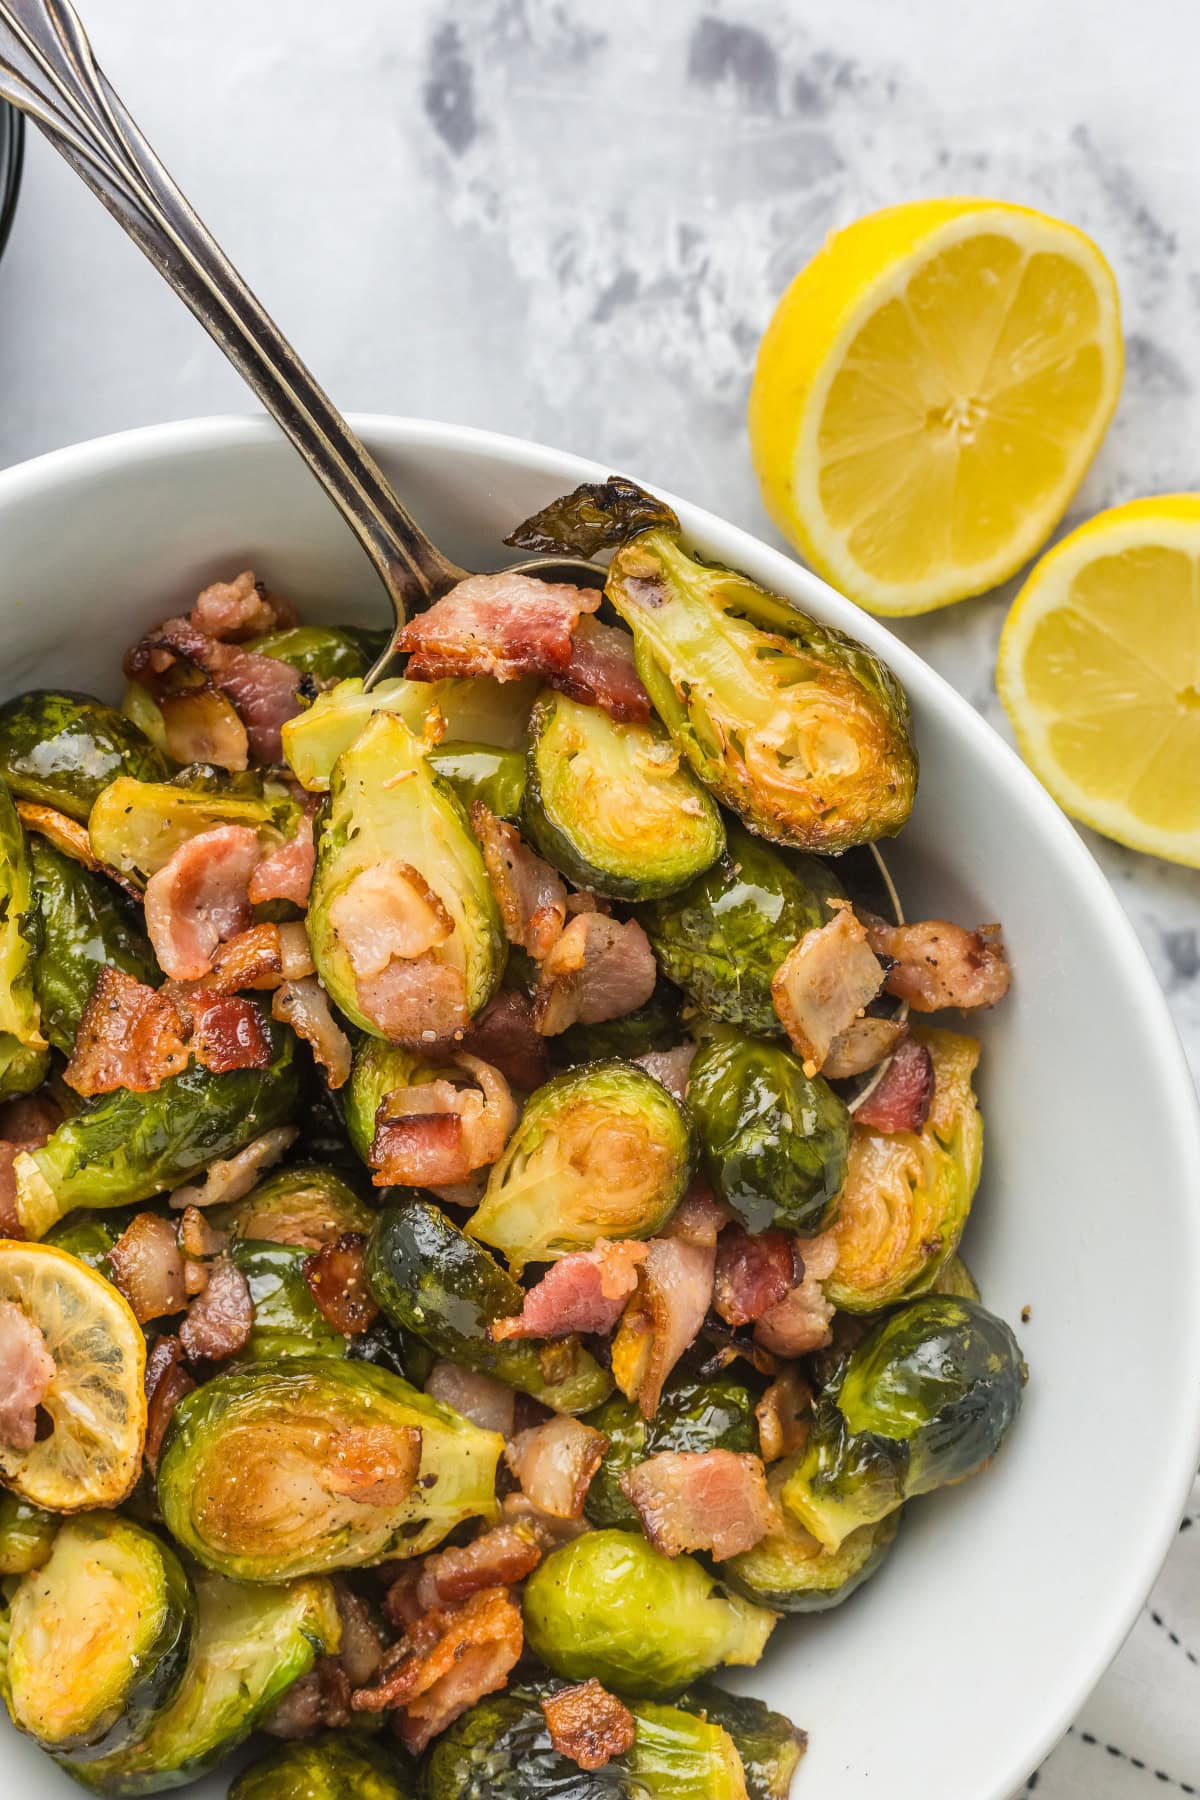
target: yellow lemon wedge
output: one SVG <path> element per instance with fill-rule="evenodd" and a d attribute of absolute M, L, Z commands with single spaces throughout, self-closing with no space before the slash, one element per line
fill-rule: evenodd
<path fill-rule="evenodd" d="M 979 198 L 915 201 L 870 214 L 832 236 L 786 290 L 762 340 L 749 405 L 750 444 L 764 502 L 774 521 L 815 570 L 863 606 L 885 616 L 924 612 L 984 591 L 1012 575 L 1037 550 L 1061 517 L 1101 440 L 1117 402 L 1123 367 L 1118 292 L 1112 272 L 1096 245 L 1076 228 L 1029 209 Z"/>
<path fill-rule="evenodd" d="M 1009 612 L 1000 640 L 997 676 L 999 690 L 1026 760 L 1062 807 L 1076 818 L 1131 848 L 1200 868 L 1200 493 L 1138 500 L 1102 513 L 1065 538 L 1037 564 Z"/>

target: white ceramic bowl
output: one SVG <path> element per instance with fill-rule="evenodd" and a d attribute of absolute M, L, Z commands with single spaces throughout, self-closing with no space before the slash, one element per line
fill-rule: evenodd
<path fill-rule="evenodd" d="M 922 764 L 919 801 L 891 860 L 911 914 L 1002 921 L 1017 975 L 1010 999 L 977 1026 L 986 1044 L 980 1082 L 987 1127 L 985 1175 L 965 1247 L 988 1304 L 1015 1324 L 1032 1370 L 1024 1412 L 994 1469 L 960 1488 L 914 1503 L 888 1567 L 841 1611 L 779 1628 L 761 1667 L 737 1684 L 780 1706 L 812 1733 L 797 1792 L 822 1800 L 1006 1800 L 1062 1733 L 1130 1626 L 1172 1539 L 1200 1443 L 1200 1138 L 1194 1094 L 1169 1015 L 1129 924 L 1080 840 L 1032 776 L 964 701 L 888 632 L 791 560 L 694 507 L 678 505 L 695 545 L 865 640 L 891 663 L 911 695 Z M 188 604 L 202 583 L 251 564 L 314 619 L 383 620 L 383 597 L 359 549 L 290 449 L 265 420 L 217 418 L 139 431 L 75 447 L 0 474 L 0 615 L 4 622 L 3 694 L 56 683 L 117 695 L 122 650 L 151 622 Z M 466 567 L 494 567 L 505 530 L 558 493 L 607 471 L 566 454 L 455 427 L 368 416 L 357 424 L 424 526 Z M 0 1783 L 20 1795 L 78 1793 L 40 1754 L 9 1731 L 0 1736 Z M 213 1777 L 199 1793 L 225 1792 Z"/>

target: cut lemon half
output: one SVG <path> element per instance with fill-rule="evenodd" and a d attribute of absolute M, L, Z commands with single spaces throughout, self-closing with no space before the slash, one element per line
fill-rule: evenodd
<path fill-rule="evenodd" d="M 778 526 L 818 572 L 869 610 L 890 616 L 923 612 L 984 591 L 1012 575 L 1041 545 L 1062 515 L 1103 436 L 1117 402 L 1123 366 L 1118 294 L 1113 273 L 1095 244 L 1074 227 L 1026 208 L 976 198 L 916 201 L 867 216 L 831 237 L 785 292 L 762 340 L 750 400 L 749 439 L 765 505 Z"/>
<path fill-rule="evenodd" d="M 1025 758 L 1061 806 L 1076 818 L 1131 848 L 1200 868 L 1200 494 L 1143 499 L 1105 512 L 1076 530 L 1039 562 L 1011 608 L 1001 638 L 996 681 Z"/>
<path fill-rule="evenodd" d="M 14 1303 L 39 1329 L 56 1370 L 40 1406 L 49 1430 L 24 1451 L 0 1443 L 0 1480 L 23 1499 L 48 1510 L 63 1513 L 118 1505 L 134 1487 L 140 1471 L 147 1413 L 144 1391 L 145 1340 L 131 1309 L 117 1289 L 76 1257 L 45 1244 L 0 1240 L 0 1300 Z"/>

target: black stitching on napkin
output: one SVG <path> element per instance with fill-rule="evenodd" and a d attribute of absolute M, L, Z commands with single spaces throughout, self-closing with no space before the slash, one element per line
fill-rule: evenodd
<path fill-rule="evenodd" d="M 1143 1759 L 1131 1755 L 1115 1745 L 1104 1743 L 1089 1731 L 1077 1731 L 1073 1725 L 1068 1735 L 1077 1736 L 1081 1742 L 1089 1746 L 1103 1749 L 1110 1757 L 1124 1762 L 1141 1771 L 1151 1773 L 1158 1782 L 1186 1795 L 1193 1796 L 1200 1795 L 1200 1790 L 1193 1784 L 1179 1780 L 1162 1770 L 1150 1768 Z"/>
<path fill-rule="evenodd" d="M 1148 1609 L 1150 1617 L 1155 1625 L 1165 1633 L 1172 1644 L 1181 1650 L 1187 1659 L 1193 1666 L 1200 1667 L 1200 1659 L 1179 1637 L 1165 1622 L 1162 1616 L 1156 1611 Z"/>

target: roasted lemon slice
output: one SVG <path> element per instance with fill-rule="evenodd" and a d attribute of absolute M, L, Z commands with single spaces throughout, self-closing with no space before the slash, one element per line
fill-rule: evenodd
<path fill-rule="evenodd" d="M 45 1244 L 0 1240 L 0 1303 L 11 1303 L 36 1327 L 55 1368 L 40 1402 L 41 1417 L 49 1427 L 27 1449 L 0 1442 L 0 1480 L 26 1501 L 52 1511 L 66 1513 L 116 1505 L 129 1494 L 139 1475 L 146 1425 L 144 1336 L 127 1302 L 110 1283 L 75 1257 Z M 39 1346 L 33 1356 L 41 1363 L 43 1354 Z"/>

